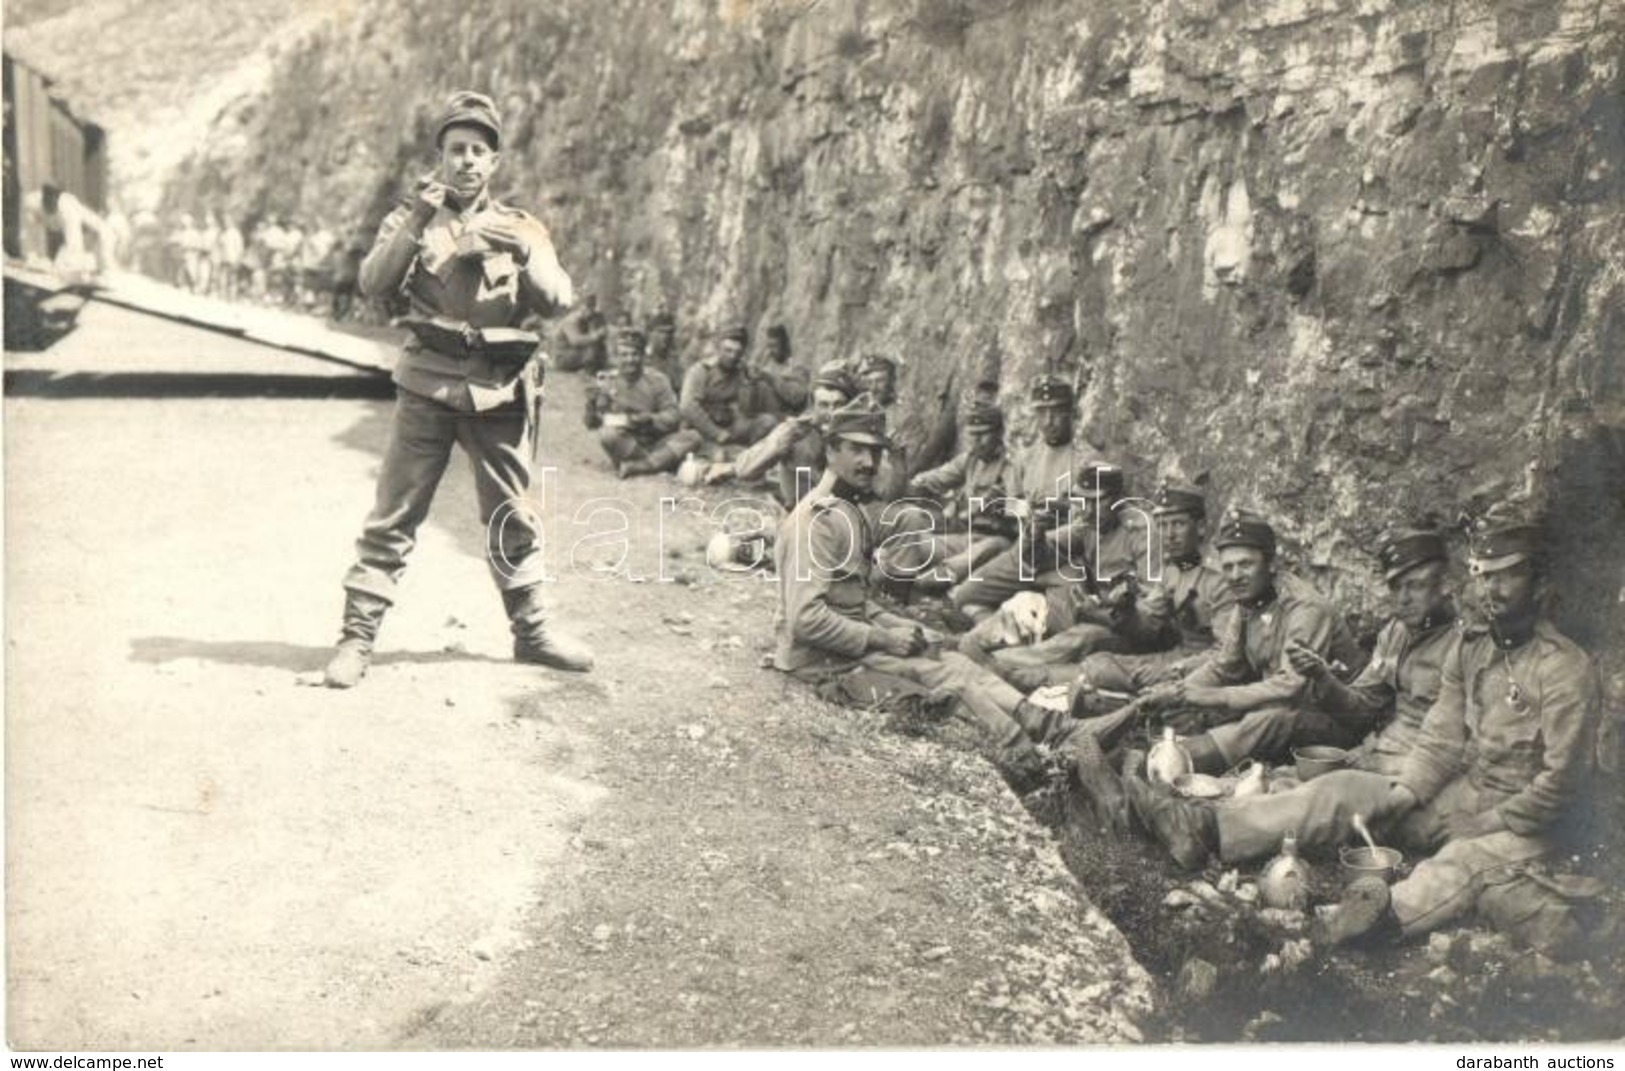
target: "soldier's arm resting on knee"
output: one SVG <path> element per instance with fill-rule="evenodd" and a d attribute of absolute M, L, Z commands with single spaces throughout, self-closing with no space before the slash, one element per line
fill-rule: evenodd
<path fill-rule="evenodd" d="M 1396 784 L 1406 789 L 1418 802 L 1427 803 L 1464 767 L 1466 735 L 1464 715 L 1465 707 L 1461 658 L 1462 645 L 1457 644 L 1447 655 L 1443 663 L 1439 695 L 1425 717 L 1416 742 L 1406 759 Z"/>
<path fill-rule="evenodd" d="M 703 405 L 704 396 L 709 372 L 706 364 L 702 362 L 694 365 L 685 373 L 680 395 L 679 410 L 683 421 L 711 442 L 726 442 L 727 431 L 710 418 Z"/>
<path fill-rule="evenodd" d="M 1392 716 L 1397 692 L 1397 671 L 1403 639 L 1397 628 L 1390 624 L 1380 635 L 1372 658 L 1354 680 L 1344 684 L 1331 670 L 1324 657 L 1301 647 L 1290 647 L 1288 653 L 1295 669 L 1309 680 L 1308 696 L 1315 707 L 1331 715 L 1337 722 L 1352 729 L 1369 731 L 1377 728 Z"/>

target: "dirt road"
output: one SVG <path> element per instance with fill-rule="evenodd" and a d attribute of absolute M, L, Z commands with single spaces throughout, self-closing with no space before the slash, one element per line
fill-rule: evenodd
<path fill-rule="evenodd" d="M 6 468 L 9 1039 L 18 1047 L 143 1049 L 1012 1042 L 1131 1039 L 1149 987 L 1118 934 L 1081 898 L 1050 842 L 974 755 L 881 732 L 871 716 L 828 708 L 757 666 L 771 617 L 772 585 L 711 573 L 696 556 L 710 523 L 662 511 L 667 479 L 617 484 L 578 425 L 578 384 L 558 385 L 545 438 L 557 613 L 599 650 L 598 672 L 572 677 L 509 664 L 506 626 L 483 564 L 468 472 L 453 464 L 365 686 L 347 694 L 295 685 L 296 675 L 320 666 L 337 624 L 339 587 L 385 433 L 387 392 L 316 363 L 114 309 L 91 307 L 77 332 L 44 354 L 7 355 Z M 634 530 L 627 577 L 602 570 L 618 553 L 605 539 L 579 544 L 606 498 L 620 498 Z"/>

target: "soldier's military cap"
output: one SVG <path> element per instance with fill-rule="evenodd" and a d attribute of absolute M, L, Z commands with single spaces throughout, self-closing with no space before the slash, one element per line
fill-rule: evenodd
<path fill-rule="evenodd" d="M 1380 541 L 1377 556 L 1385 580 L 1390 582 L 1419 565 L 1434 561 L 1444 561 L 1448 557 L 1444 538 L 1438 532 L 1419 530 L 1403 530 L 1384 534 Z"/>
<path fill-rule="evenodd" d="M 1005 417 L 1002 409 L 996 405 L 984 403 L 978 403 L 972 406 L 966 418 L 965 424 L 968 430 L 1002 431 L 1005 423 Z"/>
<path fill-rule="evenodd" d="M 1201 489 L 1192 485 L 1174 484 L 1164 480 L 1159 486 L 1153 497 L 1153 505 L 1152 516 L 1157 517 L 1179 514 L 1188 514 L 1199 519 L 1205 517 L 1206 497 Z"/>
<path fill-rule="evenodd" d="M 1123 470 L 1117 466 L 1104 461 L 1088 461 L 1077 471 L 1074 482 L 1074 493 L 1085 498 L 1104 498 L 1110 501 L 1115 501 L 1123 496 L 1126 484 Z"/>
<path fill-rule="evenodd" d="M 1030 392 L 1032 403 L 1038 408 L 1070 407 L 1075 399 L 1072 385 L 1061 377 L 1049 374 L 1037 376 L 1031 385 Z"/>
<path fill-rule="evenodd" d="M 820 366 L 811 382 L 814 389 L 823 389 L 839 391 L 849 401 L 858 391 L 857 385 L 849 369 L 844 361 L 835 360 L 827 362 Z"/>
<path fill-rule="evenodd" d="M 871 372 L 883 370 L 895 374 L 898 364 L 894 359 L 880 354 L 868 354 L 861 357 L 857 364 L 857 374 L 861 376 Z"/>
<path fill-rule="evenodd" d="M 841 439 L 874 446 L 886 447 L 890 445 L 886 432 L 886 417 L 883 410 L 875 409 L 865 404 L 863 396 L 831 414 L 825 432 L 826 439 Z"/>
<path fill-rule="evenodd" d="M 722 331 L 719 337 L 724 341 L 730 340 L 739 341 L 742 345 L 748 343 L 749 337 L 748 329 L 742 324 L 732 324 Z"/>
<path fill-rule="evenodd" d="M 616 332 L 616 346 L 634 348 L 641 352 L 645 349 L 647 340 L 644 332 L 633 326 L 623 326 Z"/>
<path fill-rule="evenodd" d="M 494 101 L 487 95 L 472 91 L 459 91 L 451 95 L 435 132 L 435 145 L 440 145 L 447 130 L 454 125 L 473 125 L 481 128 L 492 134 L 492 148 L 499 150 L 502 136 L 502 125 Z"/>
<path fill-rule="evenodd" d="M 1474 576 L 1503 570 L 1537 557 L 1541 544 L 1539 528 L 1532 524 L 1513 522 L 1500 522 L 1481 519 L 1469 532 L 1468 563 L 1469 572 Z"/>
<path fill-rule="evenodd" d="M 1227 547 L 1248 547 L 1260 550 L 1268 557 L 1273 557 L 1277 549 L 1276 535 L 1271 525 L 1255 514 L 1238 511 L 1230 511 L 1225 516 L 1213 541 L 1215 548 L 1221 550 Z"/>

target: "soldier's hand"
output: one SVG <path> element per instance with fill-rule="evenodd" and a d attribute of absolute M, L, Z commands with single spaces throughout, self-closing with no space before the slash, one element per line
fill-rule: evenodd
<path fill-rule="evenodd" d="M 1387 808 L 1390 813 L 1397 815 L 1406 813 L 1418 806 L 1420 801 L 1412 790 L 1405 786 L 1396 782 L 1390 785 L 1387 801 Z"/>
<path fill-rule="evenodd" d="M 481 219 L 473 230 L 495 248 L 512 254 L 521 261 L 528 260 L 530 249 L 529 241 L 514 223 L 498 216 L 489 216 Z"/>
<path fill-rule="evenodd" d="M 885 627 L 876 629 L 873 635 L 873 643 L 880 651 L 899 657 L 913 657 L 924 649 L 923 638 L 913 629 Z"/>
<path fill-rule="evenodd" d="M 1147 707 L 1154 709 L 1165 709 L 1185 704 L 1187 687 L 1182 679 L 1157 685 L 1144 694 L 1144 700 Z"/>
<path fill-rule="evenodd" d="M 1328 663 L 1317 653 L 1296 641 L 1291 641 L 1286 647 L 1285 652 L 1292 669 L 1297 673 L 1313 681 L 1325 676 L 1329 671 Z"/>
<path fill-rule="evenodd" d="M 421 218 L 425 220 L 432 217 L 446 202 L 447 197 L 451 194 L 450 188 L 444 184 L 432 179 L 424 179 L 419 184 L 413 204 L 414 212 Z"/>

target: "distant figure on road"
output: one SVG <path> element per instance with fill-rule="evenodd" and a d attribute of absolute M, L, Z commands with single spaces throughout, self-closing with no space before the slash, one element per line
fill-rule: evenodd
<path fill-rule="evenodd" d="M 438 164 L 385 220 L 360 270 L 360 288 L 370 298 L 401 292 L 410 302 L 412 314 L 405 321 L 413 332 L 396 365 L 397 402 L 372 508 L 357 545 L 358 560 L 344 578 L 346 597 L 341 640 L 324 673 L 328 686 L 353 687 L 368 668 L 375 638 L 456 442 L 471 456 L 489 566 L 511 623 L 516 661 L 582 672 L 594 664 L 589 650 L 549 629 L 541 595 L 542 570 L 540 521 L 526 505 L 539 411 L 538 336 L 516 328 L 530 313 L 557 317 L 573 305 L 573 286 L 557 257 L 547 228 L 533 216 L 492 200 L 486 186 L 499 163 L 502 125 L 493 101 L 478 92 L 454 93 L 434 133 Z"/>

